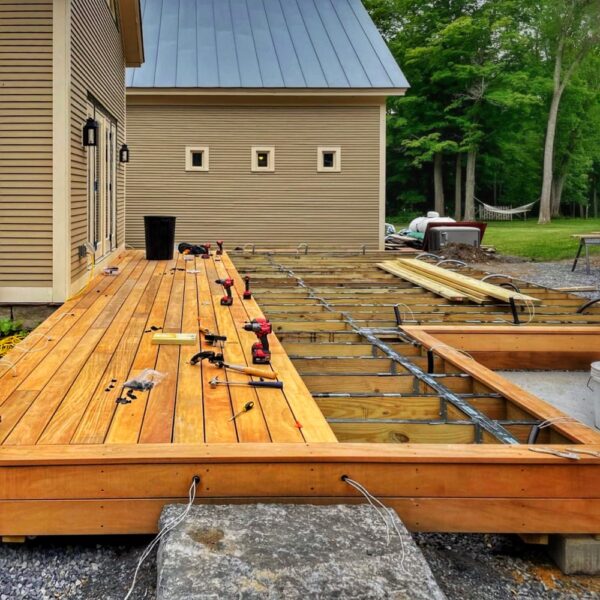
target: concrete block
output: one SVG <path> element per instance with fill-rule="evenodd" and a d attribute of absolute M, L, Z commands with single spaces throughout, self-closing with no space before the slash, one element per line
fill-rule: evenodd
<path fill-rule="evenodd" d="M 562 572 L 569 575 L 574 574 L 600 575 L 600 536 L 586 535 L 554 535 L 550 537 L 550 543 L 548 549 L 550 554 Z"/>
<path fill-rule="evenodd" d="M 159 548 L 157 569 L 158 573 L 157 600 L 202 600 L 227 598 L 295 600 L 317 598 L 421 600 L 444 600 L 445 596 L 439 588 L 423 555 L 398 517 L 394 515 L 402 540 L 391 529 L 389 546 L 385 527 L 374 509 L 367 505 L 348 505 L 326 506 L 254 504 L 250 505 L 197 505 L 178 528 L 166 536 Z M 164 508 L 160 521 L 161 527 L 184 510 L 181 505 L 171 505 Z"/>

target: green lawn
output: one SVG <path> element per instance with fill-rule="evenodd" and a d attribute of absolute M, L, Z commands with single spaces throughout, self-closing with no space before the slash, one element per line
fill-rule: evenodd
<path fill-rule="evenodd" d="M 518 256 L 529 258 L 535 261 L 549 261 L 574 258 L 578 245 L 578 240 L 569 237 L 573 234 L 595 232 L 600 232 L 600 219 L 565 219 L 555 220 L 547 225 L 538 225 L 536 220 L 532 219 L 526 221 L 518 220 L 489 223 L 483 242 L 486 245 L 492 245 L 502 254 Z M 406 224 L 392 218 L 390 222 L 394 223 L 397 228 Z M 592 252 L 597 249 L 592 248 Z"/>

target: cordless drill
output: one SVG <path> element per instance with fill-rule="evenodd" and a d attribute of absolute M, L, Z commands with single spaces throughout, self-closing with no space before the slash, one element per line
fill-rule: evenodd
<path fill-rule="evenodd" d="M 252 347 L 252 356 L 254 364 L 270 364 L 271 355 L 268 340 L 268 335 L 272 333 L 272 324 L 266 319 L 260 318 L 258 319 L 254 319 L 243 326 L 244 330 L 252 332 L 257 336 L 258 340 Z"/>
<path fill-rule="evenodd" d="M 243 300 L 247 300 L 252 298 L 252 294 L 250 288 L 250 277 L 246 275 L 243 279 L 244 279 L 245 285 L 245 289 L 243 293 Z"/>
<path fill-rule="evenodd" d="M 207 243 L 204 244 L 205 252 L 205 253 L 201 255 L 201 258 L 204 259 L 209 259 L 211 256 L 210 250 L 211 246 L 211 244 L 207 242 Z"/>
<path fill-rule="evenodd" d="M 218 247 L 217 252 L 216 250 L 216 255 L 222 255 L 223 253 L 223 249 L 224 241 L 222 240 L 217 240 L 216 243 Z"/>
<path fill-rule="evenodd" d="M 230 277 L 225 279 L 220 279 L 216 280 L 216 283 L 222 285 L 225 291 L 225 295 L 220 299 L 220 304 L 224 306 L 231 306 L 233 303 L 233 298 L 231 294 L 231 289 L 234 285 L 234 281 Z"/>

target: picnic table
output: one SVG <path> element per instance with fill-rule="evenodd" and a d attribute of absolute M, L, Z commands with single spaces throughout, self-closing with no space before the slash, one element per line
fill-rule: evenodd
<path fill-rule="evenodd" d="M 585 234 L 575 234 L 570 236 L 579 240 L 579 245 L 575 259 L 572 268 L 572 272 L 575 271 L 579 258 L 583 249 L 585 248 L 586 273 L 590 275 L 589 247 L 592 246 L 596 246 L 600 245 L 600 232 L 592 232 Z"/>

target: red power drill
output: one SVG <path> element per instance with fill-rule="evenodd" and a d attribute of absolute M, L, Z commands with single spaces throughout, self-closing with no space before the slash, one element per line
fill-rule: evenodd
<path fill-rule="evenodd" d="M 203 245 L 206 250 L 206 253 L 201 255 L 201 258 L 204 259 L 209 259 L 211 256 L 210 251 L 211 245 L 210 243 L 206 243 Z"/>
<path fill-rule="evenodd" d="M 244 279 L 245 285 L 245 289 L 243 293 L 243 300 L 247 300 L 252 298 L 252 294 L 250 290 L 250 277 L 246 275 L 243 279 Z"/>
<path fill-rule="evenodd" d="M 230 277 L 226 279 L 220 279 L 216 280 L 216 283 L 222 285 L 225 291 L 225 296 L 221 297 L 220 304 L 224 306 L 231 306 L 233 303 L 233 298 L 230 290 L 234 285 L 234 281 Z"/>
<path fill-rule="evenodd" d="M 253 332 L 257 337 L 259 341 L 252 346 L 252 355 L 254 364 L 270 364 L 271 355 L 268 340 L 268 335 L 272 333 L 272 324 L 266 319 L 260 318 L 258 319 L 254 319 L 243 326 L 244 330 Z"/>
<path fill-rule="evenodd" d="M 217 252 L 216 250 L 216 255 L 222 255 L 223 253 L 223 247 L 224 241 L 222 240 L 217 240 L 216 243 L 218 247 Z"/>

